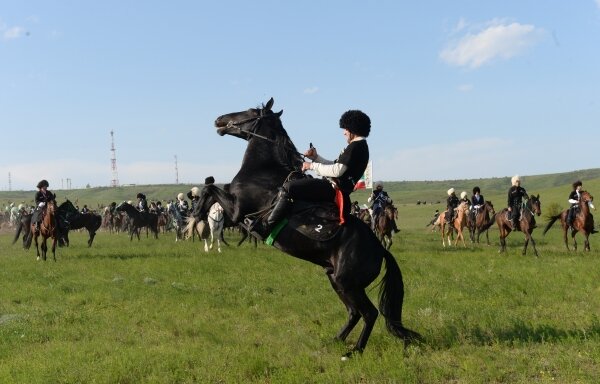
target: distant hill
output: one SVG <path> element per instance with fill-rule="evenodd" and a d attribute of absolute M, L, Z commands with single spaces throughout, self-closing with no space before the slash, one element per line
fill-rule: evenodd
<path fill-rule="evenodd" d="M 501 207 L 506 198 L 506 193 L 511 184 L 510 177 L 496 178 L 468 179 L 433 181 L 384 181 L 385 189 L 392 197 L 397 204 L 414 204 L 418 201 L 445 205 L 446 192 L 450 187 L 454 187 L 458 194 L 465 189 L 471 197 L 471 191 L 474 186 L 479 186 L 484 196 L 499 202 Z M 113 201 L 135 200 L 138 191 L 144 193 L 149 200 L 157 200 L 166 201 L 175 199 L 179 192 L 187 193 L 194 185 L 189 184 L 169 185 L 147 185 L 125 186 L 115 188 L 109 187 L 102 187 L 70 190 L 50 189 L 57 194 L 59 202 L 67 198 L 76 203 L 81 207 L 86 204 L 90 207 L 94 208 L 101 204 L 106 205 Z M 522 175 L 523 186 L 530 193 L 538 193 L 544 196 L 543 202 L 556 202 L 561 204 L 565 201 L 571 187 L 572 182 L 580 178 L 584 183 L 584 188 L 592 192 L 600 190 L 600 168 L 542 175 Z M 4 207 L 9 201 L 31 203 L 35 192 L 31 191 L 0 191 L 0 207 Z M 352 194 L 352 199 L 364 204 L 371 190 L 361 190 Z"/>

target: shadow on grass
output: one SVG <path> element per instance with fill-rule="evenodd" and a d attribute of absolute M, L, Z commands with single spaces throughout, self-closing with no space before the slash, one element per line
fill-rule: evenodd
<path fill-rule="evenodd" d="M 451 347 L 457 344 L 467 344 L 483 346 L 500 343 L 509 345 L 539 343 L 556 343 L 568 340 L 577 340 L 600 339 L 600 320 L 596 317 L 594 317 L 591 324 L 585 328 L 571 329 L 560 329 L 554 326 L 542 324 L 535 325 L 526 323 L 522 321 L 513 321 L 510 326 L 503 328 L 486 328 L 478 326 L 472 327 L 467 329 L 455 326 L 448 326 L 442 332 L 440 338 L 435 337 L 437 340 L 431 340 L 425 343 L 432 345 L 437 343 L 437 348 L 442 349 Z"/>

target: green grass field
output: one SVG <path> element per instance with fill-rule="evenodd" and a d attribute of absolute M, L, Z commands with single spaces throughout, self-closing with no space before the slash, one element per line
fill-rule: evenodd
<path fill-rule="evenodd" d="M 386 188 L 399 207 L 401 233 L 395 235 L 392 250 L 403 272 L 405 284 L 404 324 L 425 336 L 424 345 L 407 347 L 386 332 L 383 319 L 379 318 L 364 354 L 344 362 L 339 358 L 355 343 L 361 323 L 344 344 L 332 340 L 346 319 L 345 309 L 320 268 L 263 245 L 235 247 L 238 237 L 231 232 L 226 236 L 232 245 L 221 254 L 203 252 L 200 242 L 174 242 L 172 233 L 131 243 L 128 236 L 99 232 L 92 248 L 86 248 L 87 233 L 72 233 L 71 247 L 57 250 L 57 262 L 36 262 L 34 250 L 23 251 L 6 230 L 0 236 L 0 383 L 493 383 L 597 383 L 600 372 L 600 242 L 595 234 L 591 238 L 591 252 L 583 253 L 583 240 L 578 234 L 579 252 L 566 252 L 557 224 L 545 237 L 541 234 L 546 218 L 540 218 L 534 236 L 541 257 L 521 256 L 524 235 L 515 232 L 508 237 L 508 253 L 499 255 L 497 227 L 490 229 L 491 246 L 482 245 L 443 249 L 440 235 L 424 228 L 435 209 L 444 210 L 446 188 L 470 191 L 476 184 L 499 211 L 505 206 L 509 178 L 412 182 L 386 182 Z M 567 207 L 566 200 L 572 180 L 583 178 L 585 190 L 600 191 L 600 168 L 561 174 L 523 177 L 528 193 L 540 194 L 544 216 Z M 164 185 L 58 191 L 59 200 L 67 198 L 90 206 L 131 199 L 141 190 L 151 198 L 167 200 L 190 189 L 190 185 Z M 0 192 L 0 202 L 29 201 L 32 191 Z M 353 200 L 366 203 L 367 191 L 353 193 Z M 378 290 L 373 287 L 369 293 L 375 302 Z M 417 206 L 416 200 L 429 202 Z"/>
<path fill-rule="evenodd" d="M 57 261 L 36 262 L 34 250 L 23 251 L 18 244 L 11 246 L 12 234 L 0 235 L 0 383 L 493 383 L 597 383 L 600 372 L 600 242 L 595 234 L 591 239 L 592 252 L 566 253 L 557 227 L 542 237 L 539 227 L 534 234 L 541 257 L 521 256 L 523 235 L 515 232 L 508 237 L 508 253 L 499 256 L 497 228 L 490 230 L 492 246 L 480 245 L 442 249 L 439 233 L 431 233 L 424 228 L 435 206 L 399 204 L 401 233 L 395 235 L 392 250 L 403 272 L 405 284 L 404 325 L 423 334 L 426 343 L 404 349 L 402 342 L 388 334 L 380 316 L 364 353 L 346 362 L 339 359 L 358 338 L 358 328 L 348 337 L 347 346 L 332 339 L 346 319 L 345 309 L 331 288 L 321 268 L 286 255 L 265 245 L 236 247 L 237 234 L 227 234 L 231 246 L 222 253 L 204 253 L 199 242 L 175 242 L 172 234 L 130 242 L 128 236 L 99 232 L 92 248 L 86 248 L 87 233 L 72 233 L 71 247 L 57 250 Z M 563 191 L 547 189 L 544 194 L 565 200 Z M 377 288 L 369 292 L 375 301 Z"/>

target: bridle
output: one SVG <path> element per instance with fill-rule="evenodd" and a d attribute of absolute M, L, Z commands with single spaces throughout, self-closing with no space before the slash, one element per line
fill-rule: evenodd
<path fill-rule="evenodd" d="M 253 123 L 249 130 L 243 132 L 249 135 L 254 136 L 266 140 L 273 143 L 277 141 L 256 133 L 255 131 L 258 127 L 258 125 L 263 118 L 272 117 L 277 117 L 280 115 L 272 113 L 270 114 L 265 114 L 263 109 L 260 110 L 260 115 L 252 117 L 238 121 L 231 120 L 227 123 L 226 128 L 233 128 L 237 129 L 239 133 L 243 133 L 242 132 L 241 126 L 248 123 Z"/>
<path fill-rule="evenodd" d="M 260 109 L 260 115 L 252 117 L 237 121 L 231 120 L 227 123 L 226 128 L 232 128 L 237 129 L 238 133 L 242 133 L 243 132 L 251 136 L 257 137 L 275 144 L 277 141 L 273 139 L 267 137 L 263 135 L 258 134 L 255 132 L 258 126 L 262 119 L 270 117 L 279 117 L 282 113 L 273 113 L 265 114 L 264 109 Z M 245 124 L 252 123 L 253 123 L 249 130 L 242 131 L 241 126 Z M 296 150 L 296 154 L 302 157 L 303 160 L 305 160 L 305 155 L 297 151 Z"/>

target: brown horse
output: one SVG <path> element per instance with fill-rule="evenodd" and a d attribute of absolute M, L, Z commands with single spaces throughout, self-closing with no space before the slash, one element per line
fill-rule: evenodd
<path fill-rule="evenodd" d="M 58 228 L 55 216 L 57 208 L 55 200 L 48 201 L 44 208 L 44 212 L 42 216 L 42 221 L 38 228 L 35 227 L 35 223 L 31 223 L 31 229 L 30 236 L 33 236 L 35 243 L 37 255 L 37 260 L 40 260 L 40 252 L 38 242 L 38 237 L 42 235 L 41 251 L 41 259 L 46 261 L 46 257 L 48 248 L 47 243 L 47 239 L 51 237 L 52 239 L 52 252 L 54 261 L 56 261 L 55 253 L 58 237 Z"/>
<path fill-rule="evenodd" d="M 556 220 L 560 219 L 563 232 L 564 243 L 568 251 L 569 249 L 567 234 L 571 226 L 571 236 L 573 240 L 573 246 L 574 250 L 577 250 L 577 244 L 575 236 L 578 232 L 581 232 L 585 238 L 584 250 L 590 251 L 589 239 L 588 238 L 591 233 L 595 233 L 594 226 L 593 216 L 590 211 L 590 208 L 595 209 L 593 202 L 593 196 L 586 191 L 582 191 L 576 214 L 574 215 L 572 225 L 570 226 L 566 223 L 568 213 L 568 209 L 563 211 L 557 215 L 551 217 L 543 232 L 544 236 Z"/>
<path fill-rule="evenodd" d="M 485 201 L 482 207 L 477 210 L 474 214 L 474 220 L 472 216 L 468 223 L 469 230 L 471 241 L 474 242 L 479 243 L 481 233 L 485 232 L 486 237 L 487 245 L 491 245 L 490 244 L 488 232 L 489 227 L 494 223 L 494 215 L 496 214 L 493 205 L 490 201 Z"/>
<path fill-rule="evenodd" d="M 456 229 L 458 235 L 457 236 L 454 245 L 457 246 L 459 239 L 462 240 L 463 246 L 466 247 L 466 245 L 463 234 L 463 229 L 467 226 L 468 204 L 465 202 L 461 202 L 455 210 L 456 211 L 456 215 L 451 223 L 447 223 L 446 219 L 445 210 L 440 216 L 440 224 L 442 237 L 442 241 L 444 248 L 446 245 L 446 237 L 449 247 L 451 244 L 451 236 Z"/>
<path fill-rule="evenodd" d="M 538 195 L 536 196 L 531 196 L 523 206 L 518 224 L 518 228 L 513 228 L 512 220 L 509 217 L 509 213 L 507 208 L 505 208 L 495 216 L 496 224 L 498 225 L 500 233 L 500 246 L 499 253 L 506 251 L 506 237 L 514 230 L 519 230 L 523 232 L 526 238 L 523 250 L 522 251 L 522 255 L 526 255 L 527 248 L 530 240 L 536 257 L 538 254 L 532 234 L 535 227 L 535 215 L 540 216 L 541 214 L 541 203 Z"/>
<path fill-rule="evenodd" d="M 382 213 L 378 215 L 375 227 L 377 235 L 383 246 L 388 250 L 391 248 L 392 242 L 393 220 L 398 219 L 398 210 L 393 204 L 387 203 L 382 207 Z"/>

